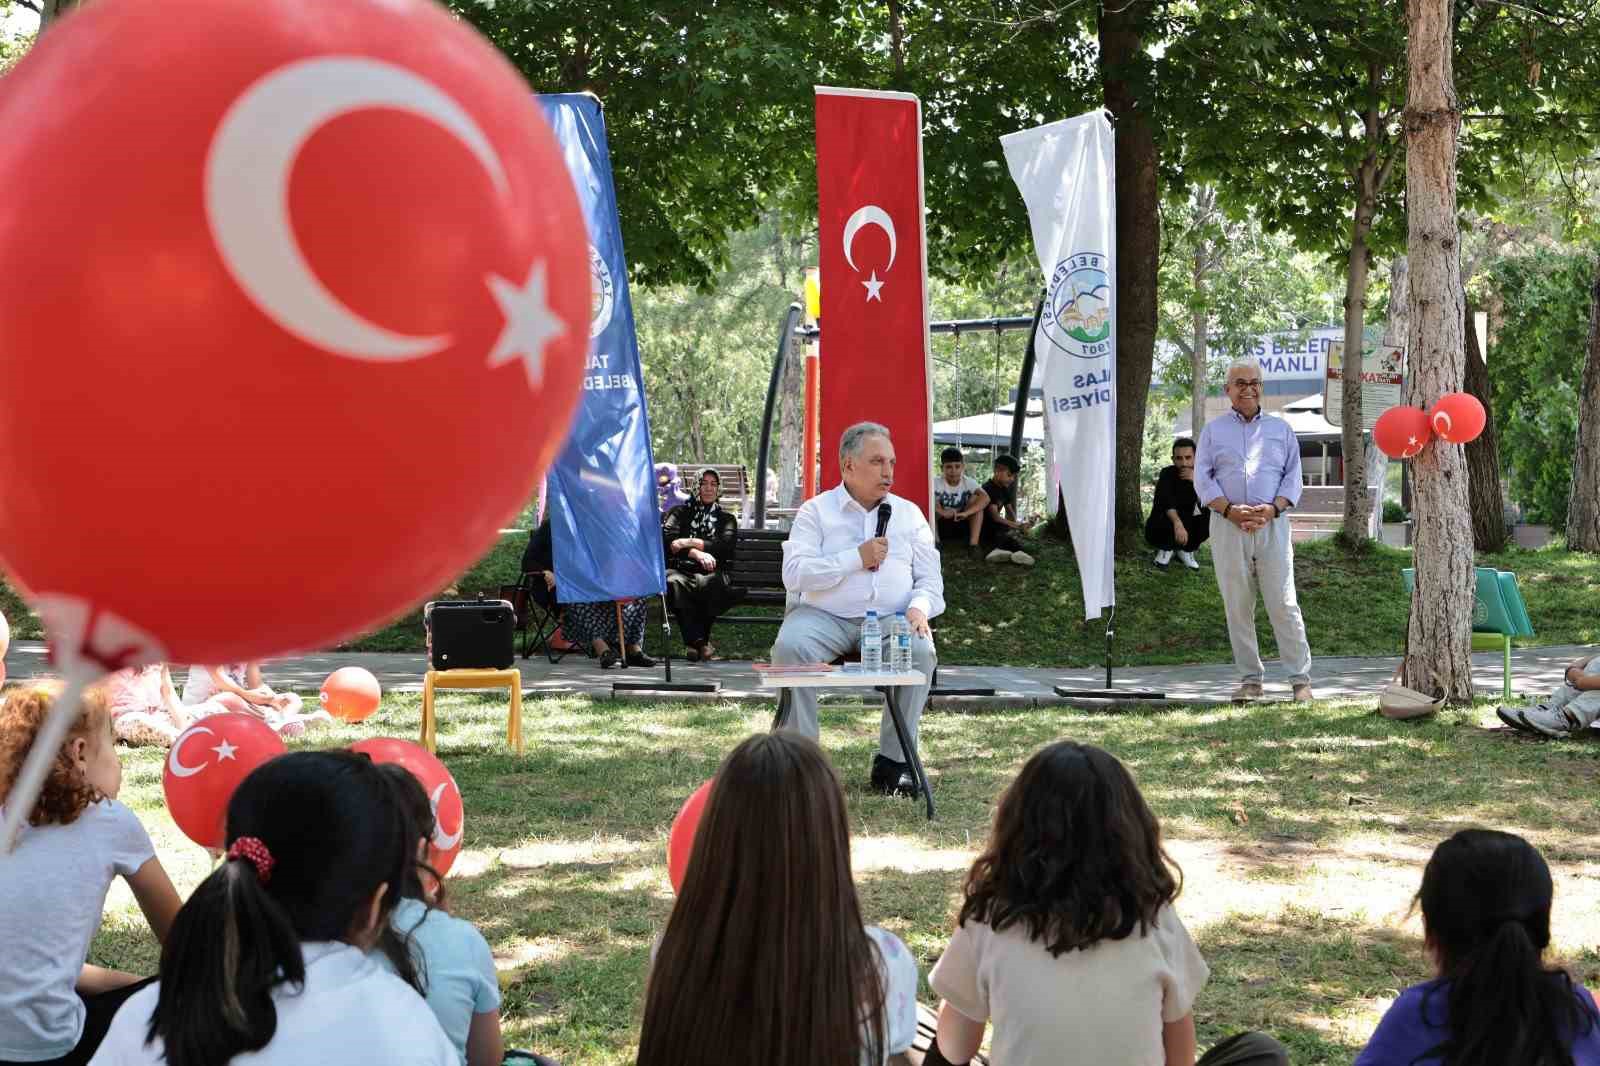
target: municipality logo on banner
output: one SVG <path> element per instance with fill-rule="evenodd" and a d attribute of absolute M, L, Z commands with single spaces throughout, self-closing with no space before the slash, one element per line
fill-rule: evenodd
<path fill-rule="evenodd" d="M 1041 362 L 1048 428 L 1081 577 L 1086 619 L 1099 617 L 1103 608 L 1114 605 L 1115 361 L 1114 158 L 1112 129 L 1105 113 L 1096 112 L 1001 137 L 1010 173 L 1025 200 L 1046 295 L 1034 348 Z"/>

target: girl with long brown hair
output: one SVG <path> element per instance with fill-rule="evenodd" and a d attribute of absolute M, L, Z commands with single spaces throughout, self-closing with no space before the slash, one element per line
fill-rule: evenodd
<path fill-rule="evenodd" d="M 1063 740 L 1036 752 L 999 800 L 989 841 L 967 875 L 956 931 L 928 980 L 942 998 L 935 1051 L 926 1062 L 965 1063 L 976 1053 L 989 1020 L 994 1022 L 992 1061 L 999 1066 L 1059 1066 L 1063 1061 L 1108 1066 L 1195 1066 L 1196 1043 L 1192 1005 L 1210 972 L 1173 906 L 1181 887 L 1181 873 L 1163 848 L 1159 824 L 1124 765 L 1103 749 Z M 1199 1060 L 1203 1066 L 1278 1066 L 1289 1061 L 1281 1043 L 1261 1033 L 1244 1033 L 1222 1042 Z"/>
<path fill-rule="evenodd" d="M 851 870 L 848 818 L 839 780 L 816 743 L 793 732 L 781 731 L 747 738 L 722 762 L 701 820 L 681 889 L 655 957 L 647 991 L 638 1066 L 876 1066 L 909 1047 L 915 1034 L 917 967 L 904 945 L 890 933 L 863 925 Z"/>

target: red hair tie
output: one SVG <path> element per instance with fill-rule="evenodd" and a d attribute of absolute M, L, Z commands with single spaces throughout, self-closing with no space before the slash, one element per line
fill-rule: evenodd
<path fill-rule="evenodd" d="M 227 859 L 245 859 L 254 865 L 259 880 L 263 885 L 269 882 L 274 860 L 264 842 L 257 837 L 245 836 L 236 839 L 227 850 Z"/>

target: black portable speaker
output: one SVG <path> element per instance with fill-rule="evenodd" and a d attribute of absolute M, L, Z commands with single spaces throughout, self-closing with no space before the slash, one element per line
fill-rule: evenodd
<path fill-rule="evenodd" d="M 451 601 L 432 601 L 425 606 L 424 615 L 430 667 L 436 670 L 465 669 L 508 669 L 514 661 L 515 612 L 511 603 L 501 598 Z"/>

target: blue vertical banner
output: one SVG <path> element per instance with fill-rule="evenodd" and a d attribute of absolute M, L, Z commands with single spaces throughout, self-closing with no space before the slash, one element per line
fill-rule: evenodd
<path fill-rule="evenodd" d="M 589 94 L 546 94 L 538 98 L 558 140 L 578 194 L 588 229 L 593 286 L 589 351 L 580 400 L 566 446 L 548 472 L 547 505 L 552 531 L 558 599 L 567 603 L 614 600 L 661 594 L 665 588 L 663 549 L 648 418 L 604 118 L 599 101 Z"/>

